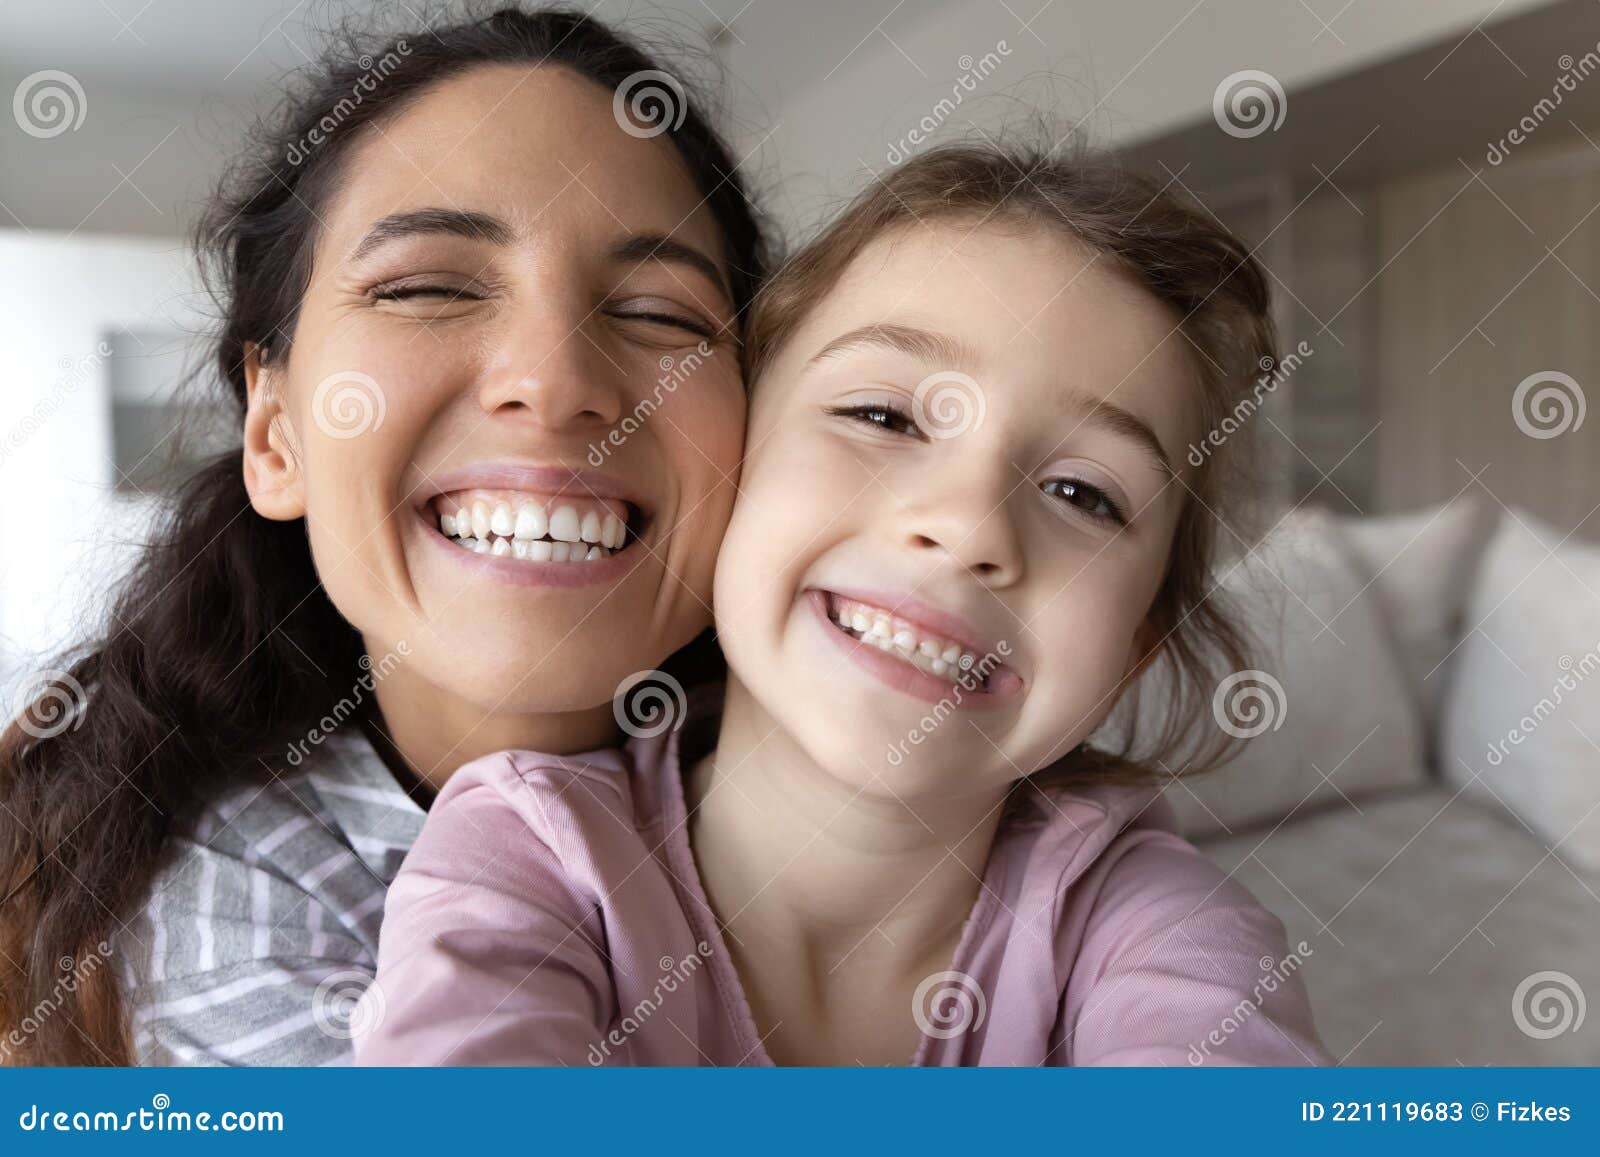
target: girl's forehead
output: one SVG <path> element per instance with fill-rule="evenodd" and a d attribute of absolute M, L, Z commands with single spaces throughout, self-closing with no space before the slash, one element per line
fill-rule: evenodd
<path fill-rule="evenodd" d="M 1059 228 L 1024 222 L 981 222 L 959 218 L 914 224 L 880 236 L 864 246 L 802 329 L 818 345 L 863 325 L 890 324 L 911 316 L 970 351 L 978 362 L 997 366 L 1036 363 L 1083 366 L 1100 376 L 1122 369 L 1119 377 L 1145 362 L 1156 362 L 1152 369 L 1167 369 L 1187 354 L 1176 314 L 1112 261 Z"/>

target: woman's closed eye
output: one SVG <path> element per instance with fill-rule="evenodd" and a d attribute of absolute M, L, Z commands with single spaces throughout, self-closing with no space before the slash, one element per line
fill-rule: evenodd
<path fill-rule="evenodd" d="M 716 329 L 710 324 L 674 310 L 653 305 L 646 307 L 613 308 L 607 311 L 610 317 L 622 321 L 635 321 L 658 327 L 677 329 L 694 335 L 708 341 L 715 337 Z"/>

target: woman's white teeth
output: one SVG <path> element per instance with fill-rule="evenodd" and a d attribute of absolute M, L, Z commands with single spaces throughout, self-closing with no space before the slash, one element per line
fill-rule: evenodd
<path fill-rule="evenodd" d="M 476 499 L 469 505 L 439 516 L 439 530 L 465 548 L 475 552 L 539 562 L 572 562 L 601 560 L 624 546 L 627 536 L 626 522 L 615 514 L 592 508 L 581 513 L 572 505 L 557 505 L 552 511 L 535 502 L 516 504 Z"/>
<path fill-rule="evenodd" d="M 548 534 L 549 524 L 548 517 L 543 507 L 532 504 L 525 504 L 518 511 L 513 528 L 514 537 L 519 540 L 542 539 Z"/>
<path fill-rule="evenodd" d="M 556 509 L 550 516 L 549 534 L 552 539 L 563 542 L 575 542 L 581 540 L 580 521 L 576 510 L 569 506 L 564 506 Z"/>
<path fill-rule="evenodd" d="M 915 625 L 892 617 L 864 604 L 858 604 L 832 595 L 832 619 L 844 630 L 881 650 L 934 675 L 956 679 L 978 666 L 978 656 L 945 639 L 925 633 Z M 983 682 L 987 681 L 987 672 L 980 672 Z"/>

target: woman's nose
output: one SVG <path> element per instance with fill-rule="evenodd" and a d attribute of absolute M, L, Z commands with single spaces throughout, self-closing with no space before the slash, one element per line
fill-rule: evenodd
<path fill-rule="evenodd" d="M 608 427 L 618 422 L 624 405 L 625 383 L 622 370 L 586 330 L 583 318 L 568 323 L 548 317 L 516 324 L 497 350 L 479 388 L 479 400 L 485 414 L 520 414 L 542 426 L 553 429 L 572 426 Z"/>

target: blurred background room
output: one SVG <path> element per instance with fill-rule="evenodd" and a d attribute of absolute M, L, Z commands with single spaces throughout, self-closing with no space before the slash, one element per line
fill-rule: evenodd
<path fill-rule="evenodd" d="M 1188 834 L 1280 916 L 1298 950 L 1326 1044 L 1345 1064 L 1600 1064 L 1600 1014 L 1587 1018 L 1586 995 L 1600 992 L 1600 419 L 1585 416 L 1600 361 L 1600 2 L 1570 0 L 603 0 L 593 10 L 680 61 L 685 80 L 714 92 L 752 181 L 788 240 L 802 238 L 868 180 L 933 144 L 973 136 L 1079 138 L 1114 149 L 1202 203 L 1252 244 L 1276 291 L 1284 352 L 1237 423 L 1267 454 L 1267 533 L 1239 528 L 1223 590 L 1249 603 L 1263 666 L 1217 688 L 1216 722 L 1249 740 L 1228 769 L 1166 791 Z M 3 0 L 0 12 L 0 448 L 0 673 L 7 698 L 91 621 L 174 473 L 231 436 L 225 422 L 178 421 L 212 313 L 185 238 L 236 137 L 342 16 L 370 6 L 301 0 Z M 371 4 L 413 24 L 451 7 Z"/>

